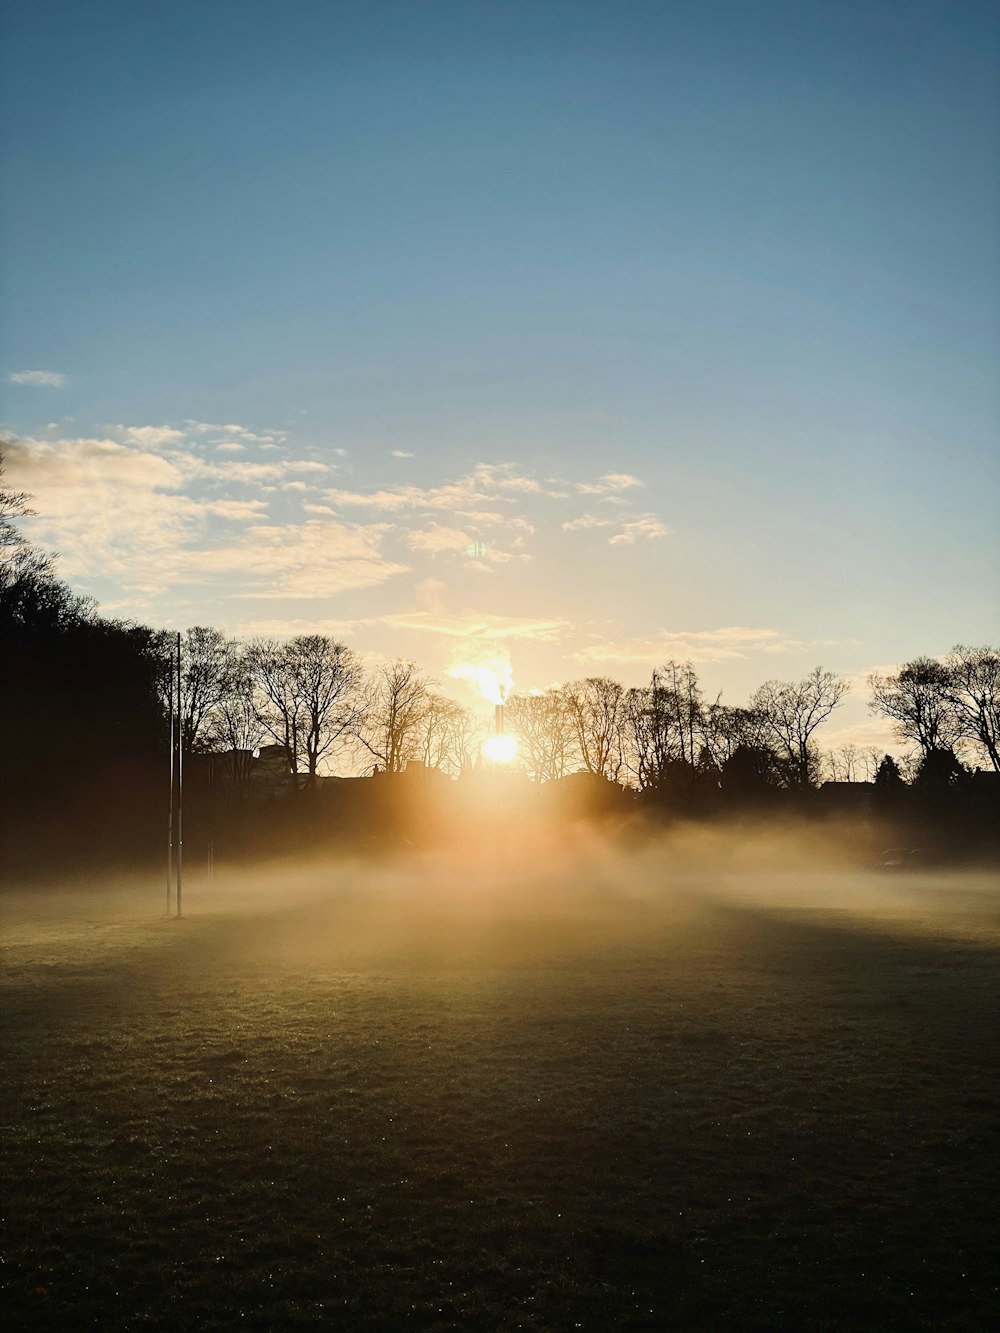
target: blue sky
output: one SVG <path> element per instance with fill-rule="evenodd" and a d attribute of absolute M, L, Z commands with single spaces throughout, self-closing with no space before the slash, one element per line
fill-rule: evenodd
<path fill-rule="evenodd" d="M 35 534 L 62 550 L 64 575 L 117 611 L 164 624 L 216 623 L 238 632 L 329 626 L 360 648 L 411 655 L 442 672 L 455 654 L 508 650 L 524 687 L 600 670 L 636 682 L 669 651 L 693 656 L 707 684 L 736 701 L 767 676 L 799 677 L 818 661 L 849 674 L 998 635 L 1000 584 L 1000 11 L 988 3 L 715 2 L 361 3 L 33 3 L 8 3 L 0 73 L 4 156 L 2 371 L 9 479 L 36 493 Z"/>

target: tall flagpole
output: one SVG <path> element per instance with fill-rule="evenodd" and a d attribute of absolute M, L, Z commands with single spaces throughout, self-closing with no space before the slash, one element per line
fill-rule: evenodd
<path fill-rule="evenodd" d="M 174 747 L 175 743 L 174 728 L 174 704 L 173 671 L 171 662 L 167 675 L 169 703 L 169 784 L 168 807 L 166 878 L 166 914 L 170 916 L 173 880 L 173 838 L 174 816 Z"/>
<path fill-rule="evenodd" d="M 183 855 L 183 716 L 181 682 L 181 634 L 178 630 L 176 639 L 177 659 L 176 667 L 177 711 L 177 893 L 177 918 L 182 917 Z"/>

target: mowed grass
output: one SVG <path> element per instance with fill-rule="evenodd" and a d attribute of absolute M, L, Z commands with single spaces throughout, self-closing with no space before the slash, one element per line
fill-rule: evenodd
<path fill-rule="evenodd" d="M 303 876 L 265 875 L 257 899 L 192 882 L 184 921 L 165 920 L 155 887 L 144 898 L 7 900 L 3 978 L 3 1327 L 95 1329 L 985 1329 L 999 1326 L 1000 1125 L 997 895 L 986 885 L 787 875 L 772 896 L 765 880 L 673 881 L 667 869 L 601 874 L 423 866 L 384 874 L 330 870 L 305 889 Z"/>

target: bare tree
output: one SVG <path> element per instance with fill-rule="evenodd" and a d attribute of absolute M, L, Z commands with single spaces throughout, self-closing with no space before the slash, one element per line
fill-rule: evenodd
<path fill-rule="evenodd" d="M 208 724 L 214 711 L 228 695 L 237 648 L 235 644 L 215 628 L 196 626 L 188 629 L 181 638 L 181 686 L 179 706 L 182 739 L 185 750 L 190 753 L 204 742 Z"/>
<path fill-rule="evenodd" d="M 625 769 L 633 783 L 641 790 L 652 789 L 662 784 L 670 765 L 674 760 L 671 735 L 671 725 L 660 695 L 654 686 L 627 689 L 624 699 L 623 751 Z"/>
<path fill-rule="evenodd" d="M 0 548 L 20 547 L 26 545 L 26 540 L 13 519 L 33 516 L 36 512 L 30 505 L 30 496 L 24 492 L 15 492 L 3 483 L 4 469 L 3 454 L 0 450 Z"/>
<path fill-rule="evenodd" d="M 749 707 L 725 705 L 718 699 L 701 710 L 701 737 L 713 763 L 720 768 L 739 748 L 759 749 L 767 744 L 764 720 L 760 713 Z"/>
<path fill-rule="evenodd" d="M 0 450 L 0 629 L 39 627 L 53 628 L 96 619 L 96 605 L 91 599 L 74 594 L 56 575 L 56 558 L 31 544 L 16 525 L 15 520 L 35 515 L 28 493 L 13 491 L 3 483 L 3 454 Z"/>
<path fill-rule="evenodd" d="M 575 724 L 563 690 L 551 689 L 542 694 L 512 694 L 505 704 L 506 721 L 519 740 L 523 765 L 534 780 L 541 782 L 562 778 L 579 759 Z"/>
<path fill-rule="evenodd" d="M 825 774 L 831 781 L 873 782 L 882 762 L 883 753 L 874 746 L 858 746 L 853 743 L 846 743 L 838 749 L 830 750 L 823 755 L 823 766 Z"/>
<path fill-rule="evenodd" d="M 253 684 L 255 713 L 267 737 L 287 750 L 292 772 L 298 772 L 301 701 L 298 696 L 294 673 L 286 646 L 278 640 L 271 638 L 257 638 L 247 646 L 245 661 Z"/>
<path fill-rule="evenodd" d="M 957 644 L 944 660 L 947 677 L 945 693 L 963 737 L 986 753 L 995 771 L 1000 771 L 1000 651 L 990 646 L 972 647 Z"/>
<path fill-rule="evenodd" d="M 869 772 L 870 757 L 867 751 L 848 741 L 838 749 L 827 751 L 823 757 L 823 767 L 830 780 L 851 782 L 872 780 L 873 772 Z M 878 752 L 873 750 L 876 757 Z"/>
<path fill-rule="evenodd" d="M 299 702 L 298 720 L 300 760 L 304 758 L 308 785 L 314 787 L 320 762 L 347 744 L 354 735 L 365 706 L 361 690 L 362 675 L 358 658 L 344 645 L 319 634 L 293 638 L 288 645 L 295 692 Z"/>
<path fill-rule="evenodd" d="M 935 659 L 919 656 L 892 674 L 873 673 L 867 678 L 871 696 L 869 710 L 893 720 L 898 738 L 916 743 L 924 756 L 937 749 L 950 749 L 961 739 L 963 728 L 951 695 L 951 681 L 948 667 Z"/>
<path fill-rule="evenodd" d="M 848 683 L 833 673 L 818 667 L 799 683 L 773 681 L 765 682 L 754 694 L 750 705 L 763 717 L 765 730 L 788 769 L 790 785 L 805 787 L 812 784 L 818 760 L 811 740 L 817 729 L 841 702 L 849 689 Z"/>
<path fill-rule="evenodd" d="M 843 755 L 841 750 L 832 749 L 821 753 L 819 762 L 820 774 L 824 781 L 846 781 L 846 768 Z"/>
<path fill-rule="evenodd" d="M 690 663 L 679 663 L 673 660 L 653 671 L 650 685 L 646 689 L 628 691 L 624 703 L 624 742 L 625 766 L 640 788 L 686 785 L 693 789 L 696 779 L 696 766 L 703 750 L 706 760 L 717 765 L 724 756 L 717 756 L 709 742 L 709 729 L 697 677 Z M 725 716 L 716 702 L 715 721 L 720 724 Z"/>
<path fill-rule="evenodd" d="M 359 741 L 387 772 L 401 772 L 409 760 L 418 757 L 422 729 L 431 706 L 432 695 L 426 679 L 414 662 L 396 659 L 378 668 L 368 686 L 366 694 L 366 705 L 357 734 Z"/>
<path fill-rule="evenodd" d="M 320 635 L 297 636 L 284 644 L 272 639 L 258 639 L 248 647 L 246 659 L 255 687 L 257 716 L 267 734 L 288 750 L 294 775 L 304 770 L 307 786 L 315 785 L 320 763 L 354 736 L 366 703 L 361 692 L 361 671 L 355 655 L 342 644 Z"/>
<path fill-rule="evenodd" d="M 874 782 L 883 758 L 883 753 L 877 747 L 870 745 L 861 747 L 860 754 L 860 761 L 863 768 L 865 781 Z"/>
<path fill-rule="evenodd" d="M 415 729 L 414 757 L 419 758 L 427 768 L 458 775 L 469 762 L 472 738 L 477 728 L 469 710 L 449 698 L 428 691 L 426 710 Z"/>
<path fill-rule="evenodd" d="M 701 694 L 696 675 L 690 662 L 680 663 L 673 659 L 653 673 L 652 687 L 658 699 L 658 705 L 668 722 L 673 738 L 674 758 L 693 767 L 695 761 L 697 740 L 701 733 L 703 723 Z"/>
<path fill-rule="evenodd" d="M 607 677 L 592 677 L 565 685 L 561 690 L 569 717 L 572 723 L 579 757 L 588 771 L 614 781 L 618 781 L 624 762 L 622 745 L 623 737 L 625 691 L 621 684 Z"/>
<path fill-rule="evenodd" d="M 244 796 L 249 788 L 254 752 L 258 750 L 265 737 L 265 731 L 256 706 L 253 674 L 245 651 L 235 647 L 225 694 L 212 711 L 204 735 L 206 745 L 223 759 L 222 774 L 233 796 Z"/>
<path fill-rule="evenodd" d="M 626 690 L 623 702 L 624 710 L 623 749 L 625 769 L 631 782 L 641 790 L 646 790 L 656 785 L 657 775 L 662 769 L 662 752 L 660 732 L 649 687 L 634 687 Z"/>

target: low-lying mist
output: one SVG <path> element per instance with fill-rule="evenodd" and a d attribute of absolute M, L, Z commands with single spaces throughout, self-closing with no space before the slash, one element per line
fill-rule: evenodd
<path fill-rule="evenodd" d="M 444 847 L 232 864 L 186 855 L 182 920 L 167 913 L 166 876 L 99 872 L 1 895 L 4 1194 L 12 1227 L 0 1293 L 16 1314 L 6 1325 L 70 1327 L 315 1327 L 463 1329 L 988 1327 L 996 1302 L 996 1085 L 994 1047 L 1000 887 L 989 873 L 927 866 L 901 871 L 849 827 L 679 827 L 638 837 L 585 824 L 544 828 L 502 819 Z M 879 1264 L 877 1303 L 872 1304 L 872 1255 Z"/>
<path fill-rule="evenodd" d="M 992 940 L 1000 928 L 1000 882 L 993 872 L 923 865 L 917 848 L 912 869 L 899 870 L 892 857 L 876 857 L 850 826 L 747 826 L 708 829 L 692 824 L 645 836 L 629 845 L 584 823 L 557 831 L 497 829 L 438 850 L 400 847 L 390 854 L 337 857 L 307 856 L 236 865 L 185 864 L 181 921 L 176 920 L 176 889 L 167 897 L 166 877 L 94 871 L 40 887 L 8 889 L 0 898 L 7 946 L 17 949 L 78 935 L 80 944 L 107 949 L 136 938 L 171 946 L 211 925 L 217 948 L 263 951 L 276 959 L 334 957 L 351 966 L 479 967 L 599 952 L 673 931 L 701 933 L 771 913 L 867 930 L 940 934 L 943 938 Z"/>

